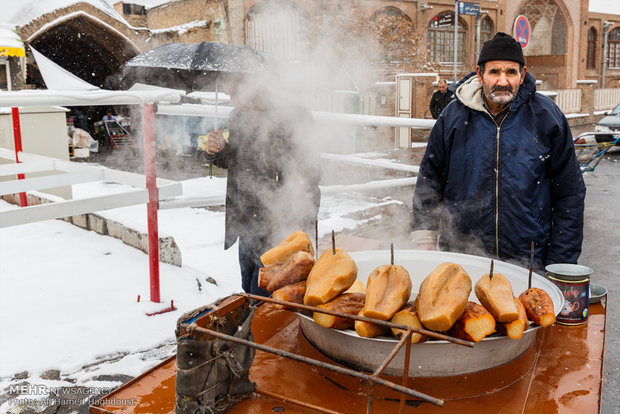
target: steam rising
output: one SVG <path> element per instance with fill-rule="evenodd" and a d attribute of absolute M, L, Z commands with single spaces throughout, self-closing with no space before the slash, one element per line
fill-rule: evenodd
<path fill-rule="evenodd" d="M 233 82 L 237 94 L 231 94 L 230 106 L 237 106 L 242 102 L 250 102 L 254 105 L 264 105 L 267 113 L 261 120 L 262 127 L 254 132 L 260 145 L 271 146 L 274 132 L 289 128 L 292 133 L 291 147 L 282 154 L 283 160 L 277 160 L 285 172 L 281 188 L 275 193 L 269 189 L 256 188 L 256 193 L 261 195 L 261 203 L 269 210 L 270 224 L 275 238 L 281 239 L 299 226 L 295 219 L 314 216 L 314 197 L 305 185 L 320 168 L 319 152 L 353 153 L 362 150 L 361 133 L 378 148 L 380 139 L 376 129 L 365 129 L 349 126 L 317 125 L 308 122 L 306 109 L 325 111 L 332 110 L 328 100 L 340 99 L 346 102 L 340 110 L 359 113 L 359 96 L 372 90 L 376 82 L 395 80 L 393 72 L 385 71 L 385 67 L 377 64 L 387 52 L 377 39 L 376 32 L 391 30 L 389 20 L 383 20 L 383 26 L 375 24 L 370 31 L 368 22 L 374 18 L 351 0 L 322 2 L 324 8 L 306 22 L 307 45 L 299 45 L 304 54 L 296 54 L 293 61 L 270 57 L 265 67 L 257 67 L 254 73 L 237 76 L 222 74 L 218 78 L 218 88 L 222 87 L 227 94 Z M 165 116 L 156 115 L 156 137 L 158 149 L 169 148 L 174 151 L 184 147 L 194 145 L 193 138 L 199 135 L 205 135 L 215 126 L 212 118 Z M 398 71 L 416 71 L 429 66 L 408 36 L 401 36 L 414 51 L 408 57 L 415 56 L 421 60 L 401 59 L 405 64 Z M 186 75 L 168 70 L 163 79 L 151 78 L 149 83 L 179 88 L 187 82 Z M 360 173 L 347 166 L 337 169 L 339 182 L 355 183 L 360 181 Z M 390 242 L 409 232 L 409 222 L 403 222 L 397 234 L 377 234 L 372 237 Z M 139 114 L 133 113 L 132 120 L 137 140 L 142 142 Z M 313 234 L 314 223 L 306 222 L 303 229 Z M 213 82 L 205 82 L 203 90 L 214 91 Z M 180 159 L 178 168 L 189 168 L 189 164 Z M 392 149 L 391 139 L 383 144 L 385 149 Z M 218 125 L 223 128 L 232 127 L 223 120 Z M 262 155 L 267 157 L 277 152 L 269 150 Z M 332 229 L 320 229 L 323 235 Z M 282 6 L 282 2 L 275 2 L 276 8 Z M 263 163 L 274 162 L 264 158 Z M 396 249 L 405 247 L 397 244 Z"/>

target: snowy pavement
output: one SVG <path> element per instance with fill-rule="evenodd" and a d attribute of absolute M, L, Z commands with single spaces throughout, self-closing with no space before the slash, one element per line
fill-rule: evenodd
<path fill-rule="evenodd" d="M 175 352 L 174 331 L 177 318 L 184 313 L 241 290 L 236 246 L 224 251 L 224 212 L 202 208 L 179 208 L 158 211 L 159 236 L 173 236 L 182 253 L 183 267 L 160 263 L 161 303 L 149 302 L 149 268 L 147 255 L 115 239 L 82 229 L 61 220 L 53 220 L 0 229 L 0 383 L 0 413 L 17 412 L 38 400 L 42 407 L 49 402 L 49 393 L 60 387 L 83 387 L 92 396 L 114 387 L 143 372 Z M 321 204 L 319 232 L 322 239 L 332 232 L 352 231 L 380 218 L 362 213 L 402 203 L 389 198 L 382 199 L 353 194 L 323 196 Z M 206 194 L 222 196 L 225 189 L 225 178 L 194 178 L 183 182 L 184 197 L 189 198 Z M 137 230 L 146 230 L 146 205 L 138 205 L 98 213 Z M 94 182 L 73 186 L 74 199 L 123 191 L 126 186 L 108 182 Z M 170 306 L 171 299 L 179 310 L 150 317 L 145 314 Z M 0 211 L 19 208 L 0 200 Z M 21 384 L 40 386 L 40 390 L 14 388 Z"/>

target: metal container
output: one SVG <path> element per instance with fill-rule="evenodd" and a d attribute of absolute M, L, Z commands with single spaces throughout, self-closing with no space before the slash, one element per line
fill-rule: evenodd
<path fill-rule="evenodd" d="M 471 348 L 441 340 L 435 340 L 412 345 L 409 369 L 409 377 L 438 377 L 460 375 L 486 370 L 511 361 L 526 352 L 532 345 L 539 327 L 530 325 L 521 339 L 517 340 L 495 334 L 477 343 Z M 311 317 L 299 314 L 300 328 L 305 336 L 314 346 L 334 360 L 349 366 L 369 371 L 375 370 L 389 354 L 398 341 L 391 337 L 365 338 L 359 337 L 353 330 L 345 331 L 326 328 L 315 324 Z M 412 282 L 412 299 L 416 296 L 421 283 L 432 270 L 443 262 L 453 262 L 462 266 L 475 284 L 482 275 L 489 272 L 490 259 L 477 256 L 445 252 L 413 250 L 401 250 L 394 253 L 394 264 L 402 265 L 410 274 Z M 366 283 L 368 276 L 376 267 L 390 262 L 390 251 L 368 251 L 351 253 L 358 267 L 358 279 Z M 503 274 L 511 283 L 515 297 L 528 288 L 529 270 L 506 262 L 494 261 L 494 272 Z M 546 291 L 553 301 L 556 314 L 560 312 L 563 302 L 562 294 L 555 284 L 534 272 L 532 276 L 532 287 L 537 287 Z M 401 375 L 406 351 L 402 348 L 383 372 L 388 375 Z M 470 300 L 478 302 L 472 289 Z"/>
<path fill-rule="evenodd" d="M 546 265 L 547 277 L 550 280 L 559 288 L 563 295 L 563 304 L 562 309 L 556 318 L 557 323 L 568 325 L 578 325 L 586 323 L 588 319 L 589 308 L 590 276 L 594 271 L 590 268 L 582 265 L 562 263 Z"/>

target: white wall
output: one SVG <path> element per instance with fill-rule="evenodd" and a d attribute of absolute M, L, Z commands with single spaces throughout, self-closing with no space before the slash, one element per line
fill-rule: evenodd
<path fill-rule="evenodd" d="M 67 127 L 66 122 L 66 115 L 68 109 L 60 107 L 27 107 L 20 109 L 20 121 L 22 144 L 22 148 L 24 152 L 36 154 L 68 161 L 69 160 Z M 11 108 L 0 108 L 0 147 L 14 150 L 14 138 Z M 67 199 L 72 199 L 71 186 L 51 189 L 40 190 Z M 46 176 L 51 173 L 39 173 L 27 174 L 26 177 Z M 0 177 L 0 180 L 14 179 L 14 177 Z"/>

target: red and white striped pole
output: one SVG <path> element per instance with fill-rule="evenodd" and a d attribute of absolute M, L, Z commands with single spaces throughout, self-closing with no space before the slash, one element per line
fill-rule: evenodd
<path fill-rule="evenodd" d="M 13 125 L 14 139 L 15 157 L 16 163 L 20 163 L 19 158 L 19 152 L 22 152 L 22 148 L 21 131 L 19 115 L 19 109 L 16 107 L 12 107 L 12 117 Z M 20 204 L 21 208 L 22 207 L 28 206 L 26 193 L 23 192 L 19 194 Z M 21 180 L 25 178 L 25 174 L 18 174 L 18 180 Z"/>
<path fill-rule="evenodd" d="M 149 193 L 149 201 L 147 205 L 148 239 L 148 245 L 150 280 L 150 298 L 152 302 L 160 303 L 160 297 L 159 264 L 158 227 L 158 189 L 156 183 L 156 166 L 155 147 L 154 124 L 154 108 L 153 104 L 143 104 L 143 145 L 145 166 L 146 186 Z"/>

